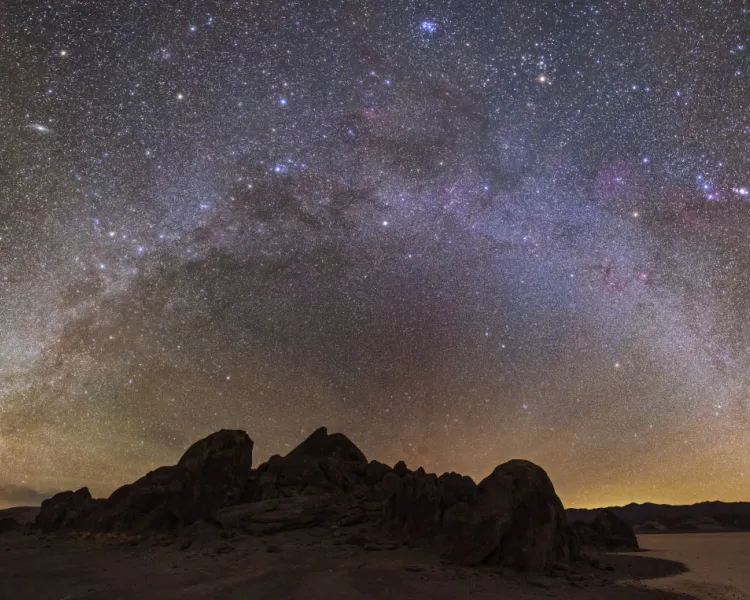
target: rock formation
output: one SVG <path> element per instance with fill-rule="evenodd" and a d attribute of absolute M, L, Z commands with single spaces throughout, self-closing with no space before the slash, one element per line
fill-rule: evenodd
<path fill-rule="evenodd" d="M 93 500 L 86 487 L 74 492 L 62 492 L 43 502 L 34 524 L 44 532 L 62 529 L 79 529 L 95 531 L 127 530 L 132 531 L 147 531 L 155 529 L 172 529 L 180 523 L 190 523 L 199 518 L 208 516 L 217 509 L 239 501 L 251 472 L 253 442 L 244 431 L 221 430 L 193 444 L 175 466 L 160 467 L 134 482 L 117 489 L 107 500 Z"/>
<path fill-rule="evenodd" d="M 74 491 L 61 492 L 43 501 L 38 515 L 35 520 L 35 526 L 45 533 L 60 530 L 80 528 L 87 519 L 95 512 L 101 509 L 103 501 L 93 500 L 87 487 Z"/>
<path fill-rule="evenodd" d="M 210 526 L 260 536 L 287 530 L 325 526 L 350 542 L 381 550 L 402 543 L 439 547 L 447 560 L 466 565 L 494 564 L 543 573 L 575 557 L 575 539 L 565 520 L 564 509 L 545 471 L 532 463 L 516 459 L 499 466 L 477 486 L 470 478 L 455 473 L 427 474 L 422 468 L 412 471 L 401 461 L 394 468 L 368 459 L 346 436 L 320 428 L 285 456 L 274 456 L 256 469 L 252 469 L 253 441 L 242 431 L 221 430 L 191 445 L 176 465 L 161 467 L 117 490 L 107 499 L 93 499 L 86 488 L 58 494 L 43 503 L 34 525 L 43 532 L 81 530 L 100 532 L 119 531 L 142 533 Z M 606 517 L 596 527 L 612 536 L 624 537 L 621 524 Z M 365 530 L 377 539 L 367 539 Z"/>
<path fill-rule="evenodd" d="M 18 530 L 22 526 L 16 520 L 10 517 L 6 517 L 4 518 L 0 518 L 0 534 Z"/>
<path fill-rule="evenodd" d="M 529 461 L 514 460 L 499 466 L 477 486 L 470 478 L 451 473 L 442 476 L 409 474 L 401 479 L 401 484 L 386 502 L 386 517 L 414 539 L 425 540 L 446 546 L 445 557 L 450 561 L 467 565 L 494 564 L 513 567 L 523 570 L 541 572 L 549 571 L 558 563 L 568 562 L 571 557 L 571 534 L 565 520 L 563 507 L 545 471 Z"/>
<path fill-rule="evenodd" d="M 665 533 L 669 531 L 665 526 L 660 523 L 653 521 L 649 521 L 639 525 L 634 526 L 633 529 L 636 534 L 640 533 L 645 534 Z"/>
<path fill-rule="evenodd" d="M 467 527 L 461 529 L 460 535 L 449 554 L 449 558 L 464 564 L 476 564 L 489 563 L 514 567 L 524 570 L 542 572 L 552 569 L 556 564 L 569 562 L 571 555 L 571 533 L 566 522 L 563 506 L 546 472 L 540 467 L 528 461 L 512 460 L 498 467 L 478 485 L 478 505 Z"/>
<path fill-rule="evenodd" d="M 636 536 L 631 526 L 626 522 L 618 517 L 612 511 L 604 510 L 594 520 L 591 525 L 592 528 L 606 544 L 608 548 L 626 550 L 639 550 L 639 545 Z"/>
<path fill-rule="evenodd" d="M 573 524 L 573 528 L 581 544 L 586 547 L 608 550 L 633 551 L 640 549 L 634 529 L 625 521 L 609 510 L 603 510 L 588 524 L 580 521 Z"/>
<path fill-rule="evenodd" d="M 369 466 L 366 457 L 345 435 L 337 433 L 329 435 L 326 428 L 320 428 L 284 457 L 276 455 L 259 467 L 244 495 L 245 501 L 255 501 L 300 495 L 312 496 L 335 492 L 349 493 L 363 480 Z M 373 470 L 377 471 L 380 467 L 375 466 Z M 371 478 L 376 476 L 371 471 Z"/>

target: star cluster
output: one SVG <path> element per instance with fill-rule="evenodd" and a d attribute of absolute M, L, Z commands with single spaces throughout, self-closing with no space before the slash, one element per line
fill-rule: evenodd
<path fill-rule="evenodd" d="M 0 28 L 0 349 L 0 504 L 21 503 L 48 492 L 87 484 L 100 495 L 158 465 L 173 462 L 190 442 L 220 427 L 245 428 L 256 442 L 256 461 L 285 451 L 322 423 L 348 434 L 373 459 L 482 476 L 509 457 L 527 457 L 546 467 L 566 505 L 587 506 L 646 500 L 673 502 L 746 499 L 750 447 L 750 13 L 739 2 L 623 2 L 291 1 L 32 2 L 9 1 Z"/>

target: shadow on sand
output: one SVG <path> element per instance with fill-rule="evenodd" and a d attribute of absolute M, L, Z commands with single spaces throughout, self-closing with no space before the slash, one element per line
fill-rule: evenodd
<path fill-rule="evenodd" d="M 636 598 L 644 600 L 700 600 L 695 596 L 681 592 L 650 588 L 648 586 L 650 580 L 672 577 L 691 570 L 682 562 L 650 556 L 647 549 L 637 553 L 607 553 L 603 555 L 604 561 L 614 567 L 610 580 L 614 582 L 625 583 L 621 587 L 608 590 L 607 597 L 611 600 Z"/>
<path fill-rule="evenodd" d="M 642 580 L 662 578 L 676 575 L 689 571 L 688 567 L 682 562 L 648 556 L 647 551 L 637 554 L 606 553 L 606 561 L 613 566 L 615 570 L 613 574 L 616 580 L 627 579 Z"/>

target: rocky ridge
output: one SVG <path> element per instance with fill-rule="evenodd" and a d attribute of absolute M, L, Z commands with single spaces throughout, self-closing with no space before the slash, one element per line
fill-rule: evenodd
<path fill-rule="evenodd" d="M 221 430 L 193 444 L 176 465 L 161 467 L 116 490 L 106 499 L 93 499 L 87 488 L 64 492 L 44 501 L 32 528 L 44 533 L 73 532 L 146 534 L 166 532 L 185 537 L 207 531 L 231 535 L 269 536 L 294 529 L 323 529 L 342 543 L 362 546 L 369 550 L 390 549 L 401 546 L 438 548 L 446 561 L 466 566 L 495 565 L 541 574 L 564 567 L 580 556 L 580 538 L 566 521 L 564 509 L 545 470 L 529 461 L 513 460 L 500 465 L 477 485 L 471 478 L 450 472 L 439 476 L 420 470 L 410 471 L 402 461 L 393 468 L 368 458 L 345 435 L 320 428 L 285 456 L 276 455 L 254 469 L 252 465 L 253 442 L 244 431 Z"/>
<path fill-rule="evenodd" d="M 576 522 L 591 523 L 604 509 L 611 512 L 641 533 L 659 533 L 676 532 L 680 533 L 750 531 L 750 502 L 724 502 L 715 501 L 686 505 L 667 505 L 650 503 L 595 509 L 567 509 L 566 513 L 570 523 Z"/>

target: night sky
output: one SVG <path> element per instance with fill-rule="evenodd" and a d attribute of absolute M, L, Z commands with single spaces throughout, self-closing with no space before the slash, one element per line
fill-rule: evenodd
<path fill-rule="evenodd" d="M 481 477 L 512 456 L 532 459 L 546 468 L 566 506 L 591 506 L 638 501 L 750 500 L 750 6 L 743 2 L 364 1 L 4 1 L 0 34 L 0 505 L 33 503 L 46 493 L 87 485 L 100 496 L 162 464 L 174 463 L 192 441 L 222 427 L 246 429 L 255 442 L 255 463 L 288 450 L 321 424 L 349 435 L 370 458 Z"/>

